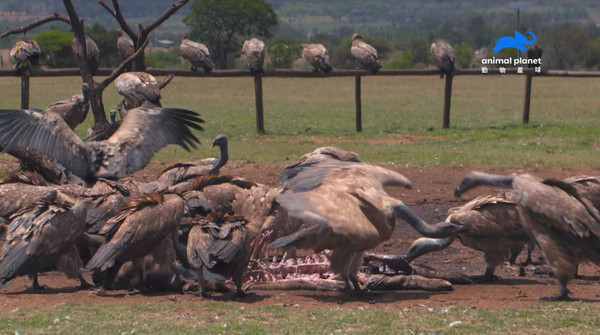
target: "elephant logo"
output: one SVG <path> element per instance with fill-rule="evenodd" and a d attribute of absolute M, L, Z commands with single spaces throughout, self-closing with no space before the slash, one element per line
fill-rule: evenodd
<path fill-rule="evenodd" d="M 533 37 L 533 40 L 528 40 L 526 36 L 515 30 L 515 36 L 505 36 L 498 39 L 493 50 L 495 54 L 496 53 L 501 50 L 507 48 L 515 48 L 523 52 L 527 51 L 525 45 L 530 45 L 535 43 L 537 38 L 535 34 L 529 31 L 525 32 Z"/>

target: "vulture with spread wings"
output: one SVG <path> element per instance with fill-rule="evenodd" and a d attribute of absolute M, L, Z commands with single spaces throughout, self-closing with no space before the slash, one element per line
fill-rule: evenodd
<path fill-rule="evenodd" d="M 188 151 L 190 146 L 194 148 L 199 141 L 190 129 L 203 130 L 199 123 L 204 122 L 196 112 L 183 109 L 157 107 L 151 104 L 147 104 L 128 111 L 127 116 L 122 119 L 120 126 L 114 134 L 106 140 L 85 142 L 78 137 L 57 113 L 43 113 L 33 110 L 0 110 L 0 144 L 2 151 L 10 154 L 12 150 L 20 147 L 31 148 L 48 157 L 54 159 L 72 173 L 84 179 L 91 179 L 99 177 L 114 179 L 121 178 L 142 168 L 151 160 L 154 152 L 169 144 L 178 144 Z"/>
<path fill-rule="evenodd" d="M 351 281 L 356 291 L 361 291 L 357 278 L 357 273 L 362 262 L 363 252 L 390 238 L 395 226 L 397 219 L 403 219 L 424 235 L 431 237 L 446 237 L 464 230 L 464 227 L 445 222 L 437 225 L 428 225 L 401 201 L 388 195 L 383 187 L 390 186 L 400 186 L 411 189 L 411 182 L 401 174 L 381 167 L 353 161 L 341 161 L 320 153 L 316 159 L 309 159 L 286 170 L 279 179 L 284 190 L 275 200 L 287 210 L 289 216 L 311 225 L 293 234 L 279 238 L 268 246 L 272 249 L 291 246 L 303 249 L 313 249 L 317 252 L 327 249 L 333 250 L 330 267 L 333 271 L 341 275 L 349 290 Z"/>

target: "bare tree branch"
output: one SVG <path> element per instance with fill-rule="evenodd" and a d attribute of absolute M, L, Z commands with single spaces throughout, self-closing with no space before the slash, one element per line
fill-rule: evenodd
<path fill-rule="evenodd" d="M 142 38 L 146 38 L 151 31 L 161 24 L 173 14 L 190 1 L 188 0 L 182 0 L 174 4 L 162 14 L 157 19 L 146 26 L 141 32 Z"/>
<path fill-rule="evenodd" d="M 137 35 L 131 28 L 127 23 L 121 12 L 120 7 L 118 0 L 112 0 L 112 2 L 114 9 L 112 8 L 103 1 L 102 0 L 98 0 L 98 3 L 108 11 L 117 21 L 122 30 L 131 38 L 135 45 L 137 45 Z"/>
<path fill-rule="evenodd" d="M 143 53 L 146 47 L 148 46 L 149 42 L 147 39 L 142 46 L 133 54 L 130 56 L 119 65 L 116 69 L 112 71 L 112 73 L 99 84 L 101 88 L 102 89 L 103 89 L 107 86 L 113 81 L 122 73 L 126 66 L 130 63 L 142 53 Z"/>
<path fill-rule="evenodd" d="M 161 90 L 168 85 L 175 76 L 173 74 L 169 74 L 164 80 L 163 82 L 159 84 L 159 89 L 161 89 Z"/>
<path fill-rule="evenodd" d="M 76 41 L 80 46 L 81 54 L 77 55 L 76 53 L 80 67 L 83 81 L 87 83 L 93 90 L 95 83 L 91 71 L 88 65 L 87 56 L 87 45 L 84 32 L 82 20 L 80 22 L 77 12 L 72 4 L 71 0 L 63 0 L 63 3 L 66 9 L 70 19 L 71 27 L 75 36 Z"/>
<path fill-rule="evenodd" d="M 16 28 L 9 29 L 5 32 L 0 35 L 0 39 L 10 35 L 20 33 L 24 33 L 32 29 L 49 22 L 54 21 L 61 21 L 65 22 L 69 24 L 71 23 L 69 17 L 63 14 L 55 13 L 36 21 L 20 27 Z"/>

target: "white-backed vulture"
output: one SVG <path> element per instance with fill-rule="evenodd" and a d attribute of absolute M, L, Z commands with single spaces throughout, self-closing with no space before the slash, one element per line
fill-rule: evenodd
<path fill-rule="evenodd" d="M 271 249 L 291 246 L 303 249 L 313 249 L 318 252 L 328 249 L 334 250 L 331 257 L 331 269 L 342 277 L 348 290 L 351 281 L 356 291 L 361 291 L 356 275 L 362 262 L 363 252 L 390 238 L 397 220 L 403 219 L 425 236 L 434 237 L 446 237 L 464 230 L 464 227 L 448 223 L 428 225 L 400 200 L 390 197 L 383 188 L 387 186 L 400 186 L 411 189 L 410 180 L 398 173 L 381 167 L 363 163 L 320 158 L 300 164 L 295 164 L 293 168 L 285 171 L 280 178 L 281 186 L 285 190 L 276 197 L 276 201 L 287 210 L 289 217 L 303 221 L 309 226 L 293 234 L 279 238 L 268 246 Z"/>
<path fill-rule="evenodd" d="M 86 35 L 85 37 L 86 43 L 86 55 L 85 59 L 92 74 L 95 74 L 100 64 L 100 52 L 98 47 L 96 43 L 90 37 Z M 74 38 L 71 43 L 72 50 L 75 56 L 78 58 L 83 56 L 83 52 L 79 43 L 77 42 L 77 38 Z"/>
<path fill-rule="evenodd" d="M 81 89 L 81 94 L 72 96 L 71 98 L 52 103 L 49 107 L 44 110 L 44 112 L 52 112 L 56 113 L 62 117 L 70 128 L 73 129 L 85 120 L 89 110 L 89 104 L 88 97 L 90 89 L 88 83 L 83 83 Z"/>
<path fill-rule="evenodd" d="M 182 57 L 186 60 L 190 62 L 192 71 L 196 71 L 198 67 L 202 67 L 205 73 L 210 73 L 215 67 L 214 63 L 211 58 L 209 49 L 203 44 L 188 39 L 184 36 L 182 39 L 180 46 L 180 53 Z"/>
<path fill-rule="evenodd" d="M 536 44 L 532 47 L 527 49 L 526 55 L 528 60 L 529 59 L 542 59 L 543 49 Z M 531 68 L 538 66 L 541 66 L 541 64 L 527 64 L 528 67 Z"/>
<path fill-rule="evenodd" d="M 84 202 L 64 201 L 65 196 L 58 196 L 58 191 L 54 190 L 45 196 L 39 198 L 34 206 L 23 208 L 12 216 L 11 222 L 8 231 L 0 260 L 0 289 L 6 286 L 17 276 L 28 275 L 33 277 L 33 289 L 42 289 L 38 282 L 37 273 L 54 266 L 72 278 L 80 278 L 82 288 L 87 285 L 80 272 L 82 265 L 78 255 L 75 243 L 85 229 L 86 206 Z"/>
<path fill-rule="evenodd" d="M 332 69 L 329 52 L 328 51 L 323 44 L 316 44 L 302 43 L 301 45 L 303 48 L 302 54 L 303 58 L 307 61 L 312 65 L 315 72 L 321 71 L 325 73 L 331 73 Z"/>
<path fill-rule="evenodd" d="M 124 60 L 134 54 L 135 50 L 134 44 L 131 38 L 121 29 L 116 29 L 117 37 L 117 50 L 122 60 Z"/>
<path fill-rule="evenodd" d="M 263 69 L 264 61 L 266 50 L 265 43 L 257 38 L 251 38 L 250 40 L 245 40 L 242 47 L 242 51 L 246 58 L 246 66 L 250 69 L 251 73 L 255 75 L 259 75 L 263 73 Z"/>
<path fill-rule="evenodd" d="M 39 57 L 41 52 L 39 45 L 36 41 L 32 40 L 18 40 L 10 51 L 10 56 L 14 58 L 16 62 L 15 66 L 16 70 L 20 72 L 24 67 L 29 67 L 29 65 L 37 65 L 39 61 Z"/>
<path fill-rule="evenodd" d="M 157 106 L 161 106 L 160 102 L 161 96 L 159 85 L 155 77 L 150 74 L 143 72 L 125 72 L 117 77 L 114 82 L 117 92 L 124 97 L 124 108 L 127 110 L 140 106 L 147 101 Z M 126 116 L 122 109 L 120 109 L 122 119 Z"/>
<path fill-rule="evenodd" d="M 588 199 L 582 196 L 572 184 L 557 180 L 543 180 L 528 174 L 498 175 L 475 172 L 467 174 L 455 190 L 455 196 L 459 196 L 470 189 L 480 185 L 488 185 L 512 188 L 514 193 L 513 200 L 517 203 L 523 226 L 529 235 L 535 240 L 546 260 L 553 269 L 558 280 L 559 294 L 555 296 L 541 298 L 545 300 L 562 300 L 569 299 L 567 284 L 573 278 L 577 271 L 578 264 L 586 261 L 600 264 L 600 213 Z"/>
<path fill-rule="evenodd" d="M 192 227 L 189 233 L 187 244 L 187 258 L 191 267 L 197 271 L 201 295 L 206 296 L 208 292 L 208 282 L 214 284 L 217 289 L 227 279 L 231 277 L 236 286 L 236 296 L 245 295 L 241 287 L 244 272 L 248 264 L 250 253 L 250 246 L 248 234 L 246 227 L 246 221 L 242 216 L 219 212 L 215 212 L 204 216 L 198 216 L 190 220 Z"/>
<path fill-rule="evenodd" d="M 373 73 L 377 73 L 381 67 L 378 60 L 377 50 L 373 47 L 362 40 L 362 36 L 358 34 L 354 34 L 352 37 L 351 53 L 354 59 L 358 61 L 361 66 L 366 69 Z"/>
<path fill-rule="evenodd" d="M 159 108 L 148 104 L 129 110 L 126 117 L 121 120 L 120 126 L 114 134 L 106 140 L 83 142 L 56 113 L 42 113 L 32 110 L 0 110 L 0 141 L 3 151 L 10 154 L 12 150 L 20 147 L 31 148 L 63 165 L 67 170 L 84 179 L 100 177 L 109 178 L 121 178 L 142 168 L 150 161 L 154 152 L 168 144 L 178 144 L 188 151 L 190 146 L 194 148 L 199 141 L 189 128 L 203 130 L 199 123 L 203 122 L 195 112 L 183 109 Z"/>
<path fill-rule="evenodd" d="M 162 189 L 168 189 L 175 192 L 190 188 L 197 177 L 209 175 L 218 175 L 220 168 L 224 166 L 228 161 L 229 157 L 228 150 L 228 140 L 226 135 L 220 134 L 213 140 L 212 145 L 219 147 L 219 158 L 207 158 L 194 162 L 182 162 L 171 165 L 164 169 L 157 177 L 158 187 Z"/>
<path fill-rule="evenodd" d="M 87 269 L 106 273 L 103 282 L 103 289 L 109 289 L 121 265 L 126 261 L 143 262 L 145 256 L 151 253 L 160 242 L 176 233 L 177 228 L 184 214 L 184 201 L 180 196 L 173 194 L 152 193 L 138 198 L 134 198 L 120 207 L 120 213 L 110 219 L 99 234 L 105 236 L 106 242 L 99 248 L 86 265 Z M 145 281 L 141 278 L 144 274 L 140 273 L 140 283 Z"/>
<path fill-rule="evenodd" d="M 475 198 L 461 207 L 451 208 L 445 221 L 466 227 L 469 231 L 442 239 L 420 238 L 413 243 L 403 258 L 408 262 L 429 252 L 442 250 L 448 247 L 457 237 L 463 245 L 483 252 L 487 267 L 483 276 L 476 276 L 475 279 L 486 281 L 491 281 L 497 279 L 494 275 L 495 267 L 507 260 L 513 255 L 514 250 L 520 250 L 531 240 L 522 226 L 516 205 L 511 199 L 511 192 L 497 195 L 486 195 Z"/>
<path fill-rule="evenodd" d="M 439 39 L 431 44 L 431 52 L 433 57 L 440 72 L 440 78 L 442 78 L 446 75 L 452 75 L 455 67 L 454 64 L 455 59 L 453 47 L 446 41 L 442 39 Z"/>

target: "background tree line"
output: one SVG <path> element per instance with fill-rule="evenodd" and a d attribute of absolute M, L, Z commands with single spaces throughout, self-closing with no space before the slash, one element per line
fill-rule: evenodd
<path fill-rule="evenodd" d="M 300 3 L 284 0 L 257 1 L 245 0 L 195 0 L 185 11 L 181 20 L 185 25 L 180 34 L 171 30 L 168 36 L 176 43 L 172 48 L 152 49 L 147 52 L 147 66 L 152 67 L 188 67 L 179 59 L 178 44 L 182 32 L 188 32 L 188 37 L 208 45 L 219 68 L 243 67 L 238 58 L 242 41 L 249 37 L 259 37 L 266 41 L 269 55 L 269 66 L 278 68 L 291 67 L 300 56 L 300 42 L 322 43 L 329 49 L 334 68 L 351 68 L 355 66 L 349 52 L 352 33 L 361 32 L 370 44 L 376 47 L 386 68 L 424 68 L 432 64 L 429 48 L 431 42 L 438 38 L 443 38 L 451 42 L 455 48 L 456 62 L 459 67 L 467 68 L 475 64 L 475 53 L 488 52 L 490 57 L 495 55 L 491 52 L 495 40 L 502 36 L 513 35 L 517 27 L 515 11 L 507 9 L 505 1 L 465 1 L 458 7 L 456 1 L 430 0 L 406 3 L 404 7 L 381 1 L 323 1 L 309 0 Z M 584 69 L 597 70 L 600 62 L 600 29 L 588 17 L 599 7 L 586 1 L 568 2 L 545 1 L 543 6 L 537 1 L 529 1 L 537 10 L 522 10 L 518 29 L 523 32 L 529 30 L 536 33 L 539 45 L 544 49 L 544 65 L 550 68 L 577 70 Z M 70 53 L 71 32 L 53 26 L 52 30 L 42 32 L 35 36 L 46 54 L 44 62 L 51 67 L 75 66 L 75 60 Z M 85 30 L 98 44 L 102 52 L 101 66 L 111 67 L 118 63 L 115 31 L 96 21 Z M 327 17 L 330 23 L 299 30 L 300 22 L 321 19 Z M 37 5 L 51 7 L 51 1 L 42 1 Z M 123 6 L 134 6 L 138 1 L 126 1 Z M 160 3 L 167 0 L 152 0 Z"/>

